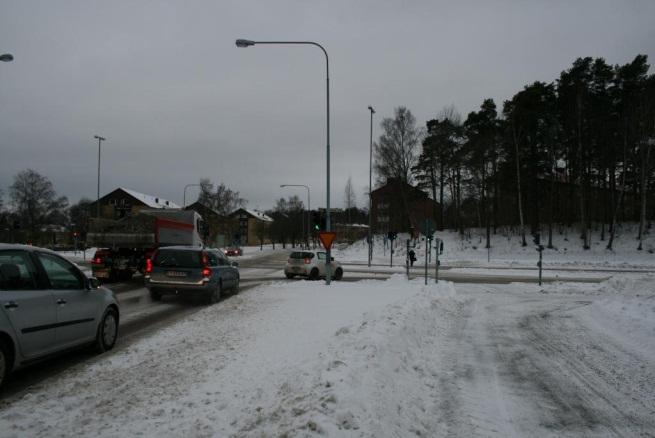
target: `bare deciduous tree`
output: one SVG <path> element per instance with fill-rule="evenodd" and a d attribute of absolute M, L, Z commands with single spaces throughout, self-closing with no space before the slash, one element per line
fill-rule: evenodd
<path fill-rule="evenodd" d="M 394 118 L 385 118 L 381 124 L 383 132 L 375 146 L 375 168 L 378 178 L 383 181 L 390 178 L 397 178 L 406 183 L 411 183 L 413 178 L 412 169 L 415 165 L 418 157 L 418 148 L 423 136 L 423 128 L 416 126 L 416 120 L 409 109 L 401 106 L 395 109 Z"/>
<path fill-rule="evenodd" d="M 31 169 L 27 169 L 18 173 L 14 178 L 14 182 L 10 187 L 10 197 L 16 214 L 25 224 L 31 232 L 36 232 L 41 226 L 52 222 L 61 225 L 67 220 L 63 210 L 69 205 L 66 196 L 56 197 L 56 193 L 50 180 Z"/>
<path fill-rule="evenodd" d="M 214 184 L 207 178 L 202 178 L 200 181 L 200 193 L 198 199 L 200 203 L 213 209 L 222 215 L 228 215 L 238 208 L 243 207 L 246 203 L 245 199 L 241 198 L 238 191 L 234 191 L 230 189 L 221 182 L 214 190 Z"/>

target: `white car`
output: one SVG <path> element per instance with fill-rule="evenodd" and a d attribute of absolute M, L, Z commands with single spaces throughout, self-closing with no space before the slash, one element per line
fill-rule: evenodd
<path fill-rule="evenodd" d="M 292 278 L 296 276 L 303 276 L 313 280 L 326 277 L 326 267 L 327 253 L 324 251 L 297 251 L 290 254 L 286 265 L 284 271 L 287 278 Z M 334 261 L 333 256 L 330 264 L 331 270 L 331 277 L 336 280 L 341 280 L 343 276 L 343 269 L 339 262 Z"/>

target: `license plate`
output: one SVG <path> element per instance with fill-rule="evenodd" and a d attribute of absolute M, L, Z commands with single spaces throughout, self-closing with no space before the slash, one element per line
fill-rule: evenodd
<path fill-rule="evenodd" d="M 93 272 L 93 276 L 97 278 L 108 278 L 109 276 L 108 272 L 102 271 L 95 271 L 97 272 Z"/>
<path fill-rule="evenodd" d="M 166 276 L 173 277 L 186 277 L 187 275 L 187 273 L 186 272 L 176 271 L 167 271 L 166 274 Z"/>

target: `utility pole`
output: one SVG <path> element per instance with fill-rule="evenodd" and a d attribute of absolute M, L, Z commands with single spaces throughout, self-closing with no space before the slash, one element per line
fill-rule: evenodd
<path fill-rule="evenodd" d="M 370 149 L 369 172 L 369 229 L 368 236 L 369 240 L 368 257 L 368 267 L 371 268 L 372 255 L 373 251 L 372 230 L 372 135 L 373 119 L 373 115 L 375 111 L 372 106 L 367 106 L 370 111 Z"/>
<path fill-rule="evenodd" d="M 93 137 L 98 140 L 98 167 L 97 190 L 97 199 L 96 203 L 97 217 L 98 219 L 100 216 L 100 206 L 99 201 L 100 195 L 99 197 L 100 191 L 100 179 L 101 157 L 101 142 L 106 140 L 106 138 L 96 135 Z"/>

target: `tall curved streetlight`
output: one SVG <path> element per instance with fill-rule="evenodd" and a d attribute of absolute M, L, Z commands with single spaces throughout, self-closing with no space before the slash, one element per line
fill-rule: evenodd
<path fill-rule="evenodd" d="M 368 238 L 369 242 L 368 261 L 368 267 L 371 267 L 372 254 L 373 250 L 372 231 L 372 137 L 373 119 L 373 115 L 375 111 L 372 106 L 369 105 L 368 108 L 370 111 L 370 151 L 369 174 L 369 223 Z"/>
<path fill-rule="evenodd" d="M 288 45 L 312 45 L 318 47 L 324 53 L 326 61 L 326 100 L 327 104 L 326 119 L 327 117 L 326 132 L 327 139 L 326 154 L 327 182 L 326 209 L 326 231 L 331 231 L 330 210 L 330 109 L 329 86 L 329 59 L 328 54 L 324 47 L 315 42 L 309 41 L 256 41 L 244 39 L 238 39 L 234 42 L 238 48 L 244 48 L 260 44 L 275 45 L 283 44 Z M 327 248 L 326 273 L 326 284 L 329 285 L 331 280 L 331 249 Z"/>
<path fill-rule="evenodd" d="M 94 135 L 94 138 L 98 140 L 98 168 L 97 191 L 97 199 L 96 203 L 97 217 L 98 219 L 100 216 L 100 206 L 99 202 L 100 182 L 100 174 L 101 152 L 101 142 L 106 140 L 106 138 L 96 135 Z"/>
<path fill-rule="evenodd" d="M 307 236 L 306 234 L 308 248 L 309 250 L 309 245 L 311 229 L 310 222 L 310 213 L 311 209 L 310 202 L 310 190 L 309 186 L 305 185 L 295 184 L 284 184 L 279 186 L 282 188 L 289 187 L 303 187 L 307 189 L 307 201 L 308 205 L 307 210 Z"/>

